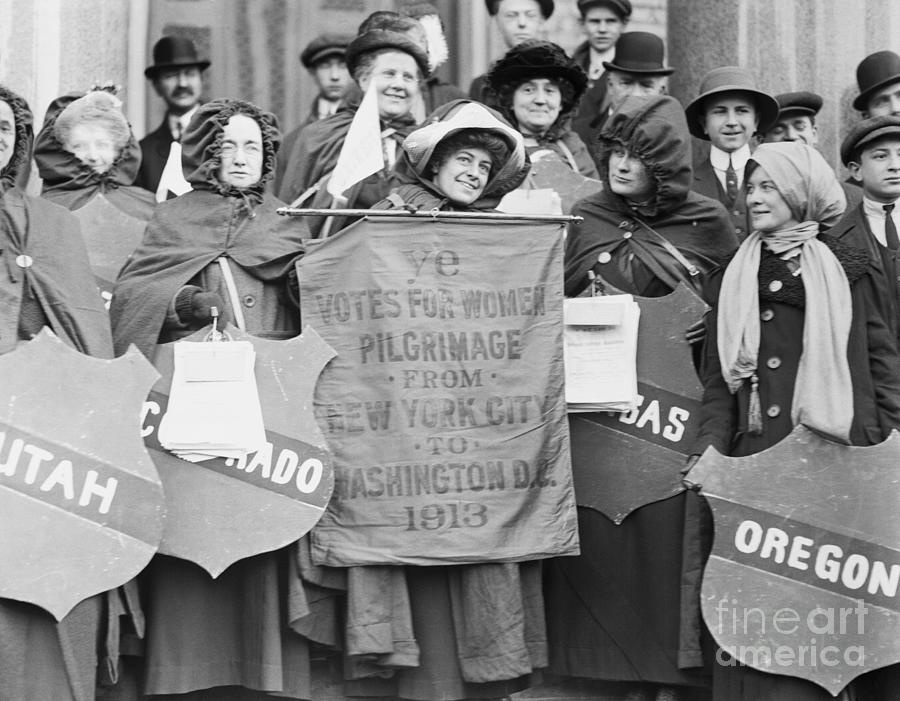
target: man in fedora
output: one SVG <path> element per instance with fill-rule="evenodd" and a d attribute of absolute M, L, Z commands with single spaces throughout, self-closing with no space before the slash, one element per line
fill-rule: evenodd
<path fill-rule="evenodd" d="M 164 36 L 153 46 L 153 64 L 145 70 L 145 76 L 151 81 L 156 92 L 165 102 L 167 107 L 165 118 L 160 126 L 141 140 L 142 164 L 135 184 L 155 193 L 158 202 L 183 193 L 189 188 L 181 172 L 180 139 L 200 103 L 203 86 L 203 71 L 210 65 L 209 61 L 200 59 L 193 41 L 187 38 L 172 36 Z"/>
<path fill-rule="evenodd" d="M 865 116 L 871 117 L 887 115 L 900 115 L 900 56 L 892 51 L 881 51 L 869 55 L 861 61 L 857 68 L 857 81 L 860 94 L 853 100 L 853 107 Z"/>
<path fill-rule="evenodd" d="M 587 126 L 586 134 L 588 138 L 585 142 L 593 154 L 596 150 L 589 147 L 597 142 L 598 136 L 609 115 L 630 95 L 649 96 L 666 94 L 668 90 L 668 77 L 675 70 L 664 65 L 664 44 L 661 38 L 653 34 L 645 32 L 630 32 L 621 35 L 616 45 L 614 59 L 602 63 L 605 69 L 607 109 L 593 116 Z"/>
<path fill-rule="evenodd" d="M 572 120 L 573 130 L 579 135 L 593 153 L 598 130 L 590 125 L 599 116 L 608 114 L 610 105 L 608 101 L 606 63 L 612 61 L 617 52 L 617 44 L 631 17 L 632 7 L 630 0 L 578 0 L 577 4 L 581 19 L 581 24 L 588 38 L 573 51 L 573 58 L 586 72 L 589 80 L 587 89 Z"/>
<path fill-rule="evenodd" d="M 774 96 L 779 106 L 779 111 L 775 123 L 764 133 L 763 142 L 797 141 L 814 147 L 818 146 L 818 137 L 815 119 L 823 104 L 823 100 L 820 95 L 806 91 L 795 91 L 781 94 Z"/>
<path fill-rule="evenodd" d="M 542 38 L 541 32 L 546 21 L 553 13 L 555 5 L 553 0 L 485 0 L 486 8 L 490 16 L 494 19 L 507 50 L 526 40 Z M 469 89 L 470 98 L 495 107 L 487 90 L 486 73 L 474 78 Z"/>
<path fill-rule="evenodd" d="M 750 141 L 756 132 L 765 133 L 775 121 L 779 112 L 779 104 L 772 96 L 757 89 L 748 71 L 733 65 L 714 69 L 705 75 L 701 81 L 699 95 L 684 109 L 692 136 L 710 142 L 710 154 L 694 167 L 693 191 L 718 200 L 724 204 L 732 219 L 739 239 L 743 240 L 749 234 L 749 222 L 746 209 L 746 201 L 741 192 L 745 167 L 751 156 Z"/>

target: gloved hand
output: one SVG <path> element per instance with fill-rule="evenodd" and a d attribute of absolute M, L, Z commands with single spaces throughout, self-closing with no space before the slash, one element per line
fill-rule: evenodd
<path fill-rule="evenodd" d="M 224 301 L 217 292 L 209 292 L 195 286 L 186 286 L 179 291 L 175 301 L 175 309 L 181 323 L 194 328 L 199 328 L 211 322 L 212 318 L 212 308 L 217 307 L 220 326 L 224 325 L 228 318 Z"/>
<path fill-rule="evenodd" d="M 685 332 L 685 337 L 688 343 L 692 345 L 698 343 L 702 343 L 706 337 L 706 326 L 705 313 L 704 316 L 690 326 L 688 328 Z"/>

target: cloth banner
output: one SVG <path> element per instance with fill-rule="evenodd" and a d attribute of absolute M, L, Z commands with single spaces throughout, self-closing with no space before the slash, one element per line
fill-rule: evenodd
<path fill-rule="evenodd" d="M 757 454 L 736 458 L 726 457 L 709 447 L 687 477 L 701 488 L 711 507 L 714 523 L 714 546 L 703 574 L 701 597 L 703 617 L 716 642 L 734 659 L 765 672 L 802 678 L 821 686 L 835 697 L 857 676 L 900 661 L 900 523 L 897 506 L 900 500 L 897 466 L 900 459 L 900 438 L 896 431 L 883 443 L 869 447 L 853 447 L 828 441 L 800 425 L 778 444 Z M 716 664 L 734 664 L 734 660 L 717 653 Z"/>
<path fill-rule="evenodd" d="M 314 395 L 317 418 L 335 459 L 335 493 L 321 522 L 312 533 L 312 554 L 316 563 L 334 566 L 405 563 L 419 565 L 525 560 L 578 553 L 577 530 L 563 386 L 562 325 L 562 225 L 546 223 L 381 219 L 360 221 L 329 239 L 313 242 L 298 265 L 302 316 L 339 354 L 323 373 Z"/>

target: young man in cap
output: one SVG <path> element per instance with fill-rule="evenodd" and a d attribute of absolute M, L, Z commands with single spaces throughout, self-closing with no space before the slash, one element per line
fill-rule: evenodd
<path fill-rule="evenodd" d="M 805 90 L 780 94 L 775 96 L 779 106 L 779 111 L 775 123 L 764 133 L 763 142 L 797 141 L 814 147 L 818 146 L 818 137 L 815 119 L 823 104 L 823 98 L 817 94 Z"/>
<path fill-rule="evenodd" d="M 646 96 L 666 94 L 668 89 L 668 76 L 675 70 L 664 65 L 664 44 L 662 39 L 653 34 L 645 32 L 630 32 L 621 35 L 616 44 L 614 58 L 610 61 L 604 61 L 607 108 L 593 115 L 584 115 L 579 125 L 582 130 L 579 134 L 593 155 L 597 149 L 591 147 L 597 143 L 598 136 L 610 114 L 630 95 Z"/>
<path fill-rule="evenodd" d="M 173 149 L 173 144 L 177 144 L 200 103 L 203 87 L 203 71 L 210 65 L 210 61 L 200 59 L 193 41 L 186 38 L 174 36 L 164 36 L 153 47 L 153 64 L 144 71 L 146 77 L 151 81 L 156 92 L 165 102 L 167 109 L 165 117 L 160 126 L 141 140 L 142 162 L 135 184 L 155 193 L 158 202 L 184 192 L 186 183 L 181 172 L 180 157 L 180 146 Z M 163 173 L 167 173 L 167 182 L 161 182 Z"/>
<path fill-rule="evenodd" d="M 694 191 L 722 202 L 731 215 L 738 237 L 742 240 L 749 234 L 749 222 L 746 209 L 746 201 L 741 192 L 745 167 L 751 155 L 750 140 L 756 132 L 765 132 L 774 123 L 780 108 L 775 98 L 757 89 L 748 71 L 739 67 L 727 66 L 712 70 L 701 80 L 700 93 L 685 109 L 690 132 L 693 136 L 710 142 L 710 154 L 694 168 Z"/>
<path fill-rule="evenodd" d="M 857 68 L 857 81 L 860 94 L 854 99 L 853 107 L 868 117 L 888 115 L 900 115 L 900 56 L 892 51 L 881 51 L 869 55 L 861 61 Z"/>
<path fill-rule="evenodd" d="M 499 31 L 508 50 L 526 40 L 541 38 L 541 32 L 546 21 L 554 12 L 554 0 L 485 0 L 487 11 L 495 20 Z M 486 91 L 486 73 L 473 79 L 469 89 L 469 97 L 483 103 L 489 98 Z"/>
<path fill-rule="evenodd" d="M 578 0 L 577 4 L 581 17 L 581 23 L 588 38 L 573 52 L 573 58 L 582 66 L 589 78 L 588 88 L 573 118 L 573 128 L 591 149 L 596 139 L 597 130 L 592 129 L 591 122 L 600 115 L 609 113 L 609 104 L 607 94 L 607 76 L 605 63 L 612 62 L 617 52 L 617 43 L 626 28 L 632 12 L 632 6 L 629 0 Z"/>
<path fill-rule="evenodd" d="M 841 145 L 841 159 L 852 177 L 862 188 L 863 198 L 860 204 L 848 208 L 843 217 L 828 233 L 867 251 L 873 266 L 879 270 L 876 280 L 885 320 L 900 340 L 900 282 L 897 278 L 900 220 L 900 211 L 896 206 L 900 193 L 900 116 L 886 115 L 862 120 L 854 125 Z"/>
<path fill-rule="evenodd" d="M 353 84 L 345 60 L 346 47 L 354 37 L 348 35 L 324 34 L 312 40 L 300 54 L 300 61 L 314 79 L 319 91 L 305 120 L 298 126 L 284 136 L 280 151 L 282 155 L 276 165 L 274 184 L 275 192 L 279 189 L 286 165 L 286 160 L 302 129 L 307 125 L 333 115 L 345 99 Z"/>

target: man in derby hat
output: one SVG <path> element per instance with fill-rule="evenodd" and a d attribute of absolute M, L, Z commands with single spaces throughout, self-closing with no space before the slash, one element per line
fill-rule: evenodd
<path fill-rule="evenodd" d="M 621 35 L 616 44 L 614 59 L 602 63 L 605 69 L 606 83 L 606 109 L 593 116 L 583 130 L 585 134 L 581 137 L 587 144 L 594 144 L 609 115 L 630 95 L 640 95 L 645 96 L 666 94 L 668 89 L 668 77 L 675 70 L 664 65 L 664 42 L 659 36 L 645 32 L 630 32 Z"/>
<path fill-rule="evenodd" d="M 746 200 L 742 193 L 744 169 L 751 156 L 750 141 L 756 132 L 766 132 L 775 121 L 779 112 L 779 105 L 773 96 L 759 90 L 747 70 L 732 65 L 713 69 L 701 80 L 699 95 L 685 108 L 689 129 L 693 136 L 710 142 L 709 155 L 694 168 L 694 191 L 722 202 L 728 210 L 739 238 L 743 239 L 749 234 L 749 222 L 746 209 Z"/>
<path fill-rule="evenodd" d="M 135 184 L 155 193 L 158 202 L 179 194 L 189 189 L 181 173 L 180 146 L 173 149 L 172 144 L 178 144 L 200 102 L 203 88 L 203 72 L 211 63 L 207 60 L 200 59 L 192 39 L 175 36 L 164 36 L 153 46 L 153 63 L 144 72 L 159 96 L 165 101 L 167 109 L 162 125 L 141 140 L 142 164 Z M 166 182 L 160 182 L 166 172 Z"/>
<path fill-rule="evenodd" d="M 815 119 L 823 104 L 823 100 L 821 96 L 815 93 L 806 91 L 797 91 L 779 94 L 774 96 L 779 106 L 779 111 L 775 122 L 764 134 L 763 141 L 767 142 L 796 141 L 815 147 L 819 144 Z"/>
<path fill-rule="evenodd" d="M 541 33 L 546 20 L 552 15 L 555 6 L 553 0 L 485 0 L 486 9 L 494 20 L 508 50 L 526 40 L 542 38 Z M 472 82 L 469 89 L 469 95 L 471 99 L 488 104 L 490 99 L 486 89 L 486 73 L 476 77 Z"/>
<path fill-rule="evenodd" d="M 900 115 L 900 56 L 892 51 L 881 51 L 869 55 L 861 61 L 857 68 L 857 81 L 860 94 L 853 100 L 853 107 L 868 117 L 888 115 Z"/>
<path fill-rule="evenodd" d="M 610 109 L 607 93 L 607 76 L 605 63 L 613 61 L 617 51 L 617 44 L 629 21 L 632 11 L 630 0 L 578 0 L 577 4 L 581 19 L 581 24 L 588 38 L 573 52 L 573 58 L 585 71 L 589 79 L 588 88 L 573 118 L 573 129 L 592 149 L 598 132 L 590 123 L 600 115 L 607 115 Z"/>

